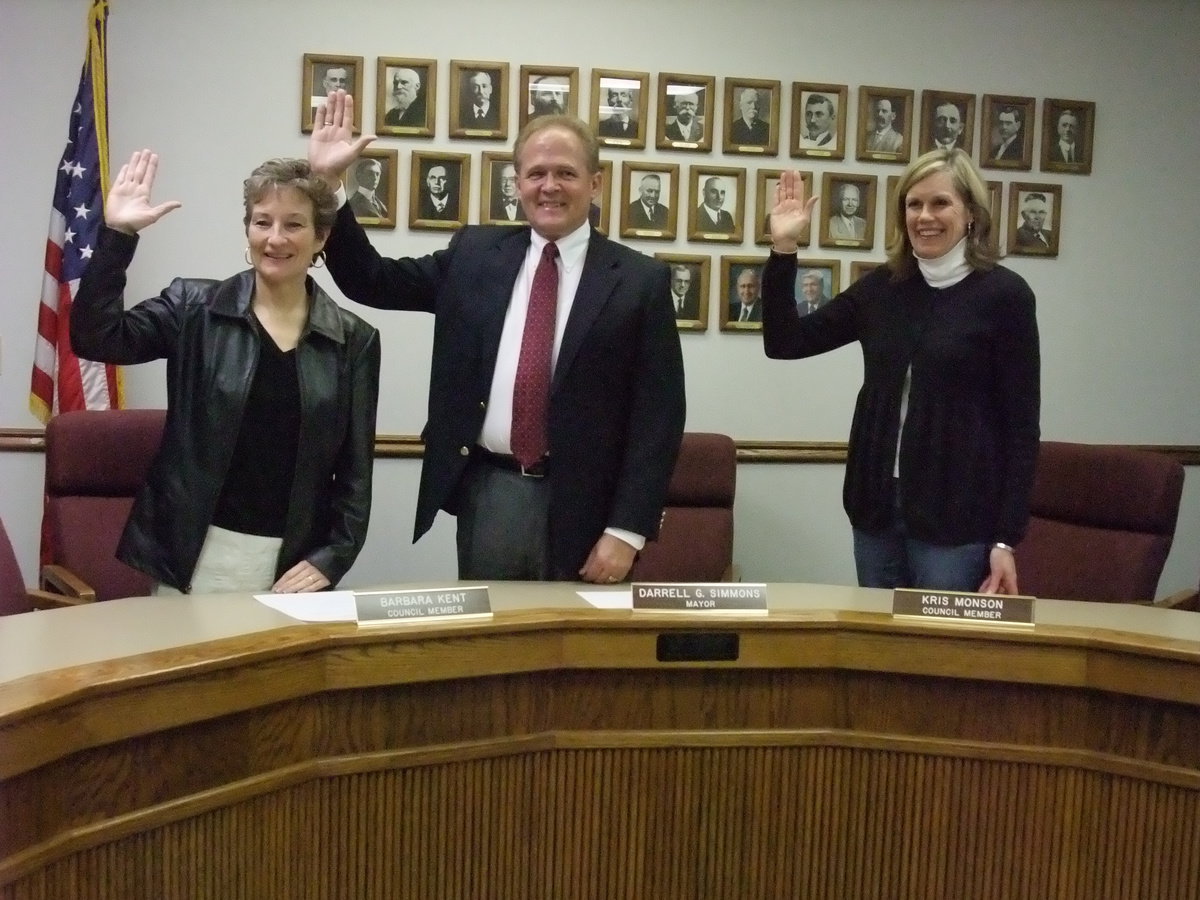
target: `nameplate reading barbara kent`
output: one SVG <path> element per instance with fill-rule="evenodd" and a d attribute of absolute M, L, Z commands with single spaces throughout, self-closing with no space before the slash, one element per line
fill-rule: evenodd
<path fill-rule="evenodd" d="M 766 613 L 767 592 L 765 584 L 725 583 L 633 583 L 632 588 L 632 604 L 634 611 L 675 612 L 705 612 Z"/>
<path fill-rule="evenodd" d="M 893 597 L 893 614 L 947 622 L 959 622 L 977 624 L 1033 625 L 1033 597 L 908 589 L 895 589 Z"/>
<path fill-rule="evenodd" d="M 490 601 L 487 586 L 473 586 L 438 589 L 354 592 L 358 624 L 379 624 L 428 621 L 434 619 L 491 617 Z"/>

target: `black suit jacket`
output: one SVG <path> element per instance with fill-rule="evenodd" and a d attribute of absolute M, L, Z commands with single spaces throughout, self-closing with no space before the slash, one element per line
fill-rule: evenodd
<path fill-rule="evenodd" d="M 674 121 L 668 123 L 665 129 L 665 136 L 667 140 L 681 142 L 698 142 L 703 140 L 704 134 L 704 127 L 702 123 L 698 128 L 693 129 L 694 133 L 692 137 L 684 137 L 678 124 Z"/>
<path fill-rule="evenodd" d="M 593 232 L 553 374 L 548 421 L 551 555 L 554 578 L 573 580 L 606 526 L 626 529 L 653 539 L 656 535 L 684 424 L 685 404 L 683 365 L 666 265 Z M 413 540 L 428 531 L 439 509 L 455 513 L 455 492 L 482 427 L 507 306 L 531 239 L 529 227 L 469 226 L 457 231 L 446 249 L 416 260 L 380 258 L 349 210 L 343 206 L 327 244 L 327 264 L 340 290 L 350 299 L 378 308 L 415 310 L 435 313 L 427 421 L 422 434 L 425 447 Z"/>
<path fill-rule="evenodd" d="M 740 117 L 730 125 L 730 134 L 731 142 L 735 144 L 766 145 L 769 141 L 769 128 L 766 122 L 760 119 L 749 125 Z"/>
<path fill-rule="evenodd" d="M 613 137 L 629 139 L 636 139 L 638 134 L 637 122 L 631 119 L 622 125 L 614 116 L 599 122 L 597 130 L 598 135 L 604 137 Z"/>
<path fill-rule="evenodd" d="M 991 159 L 1017 161 L 1021 159 L 1023 148 L 1023 140 L 1019 134 L 1004 148 L 1003 152 L 999 152 L 1001 144 L 996 144 L 992 149 Z"/>
<path fill-rule="evenodd" d="M 428 191 L 423 191 L 419 203 L 419 217 L 423 219 L 454 221 L 458 219 L 458 203 L 453 194 L 448 194 L 448 201 L 440 212 L 436 208 Z"/>
<path fill-rule="evenodd" d="M 465 129 L 486 129 L 493 130 L 499 128 L 499 109 L 497 102 L 491 102 L 482 120 L 475 118 L 473 103 L 468 102 L 460 107 L 460 126 Z"/>
<path fill-rule="evenodd" d="M 715 224 L 702 205 L 696 211 L 697 230 L 701 232 L 721 232 L 732 233 L 735 229 L 735 224 L 732 215 L 724 209 L 719 210 Z"/>
<path fill-rule="evenodd" d="M 402 112 L 397 107 L 385 113 L 384 123 L 393 126 L 426 127 L 426 105 L 424 95 L 420 93 L 410 106 Z"/>
<path fill-rule="evenodd" d="M 630 204 L 628 210 L 628 219 L 631 227 L 640 228 L 666 228 L 668 220 L 668 208 L 661 204 L 656 204 L 653 209 L 653 214 L 648 217 L 642 202 L 638 200 Z"/>

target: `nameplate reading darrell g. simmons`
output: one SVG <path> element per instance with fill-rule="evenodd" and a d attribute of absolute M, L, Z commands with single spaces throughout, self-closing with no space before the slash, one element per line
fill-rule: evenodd
<path fill-rule="evenodd" d="M 767 589 L 765 584 L 729 583 L 633 583 L 632 588 L 632 606 L 635 611 L 676 612 L 730 612 L 743 613 L 766 612 Z"/>
<path fill-rule="evenodd" d="M 986 624 L 1033 625 L 1033 598 L 1026 596 L 1002 595 L 910 589 L 895 589 L 893 597 L 893 615 L 914 617 L 949 622 Z"/>
<path fill-rule="evenodd" d="M 360 624 L 380 624 L 424 621 L 449 618 L 482 618 L 492 616 L 487 586 L 473 586 L 436 589 L 355 592 L 357 620 Z"/>

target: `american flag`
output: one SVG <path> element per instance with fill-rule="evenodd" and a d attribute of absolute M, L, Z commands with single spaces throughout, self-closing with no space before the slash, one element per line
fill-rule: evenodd
<path fill-rule="evenodd" d="M 103 213 L 103 189 L 108 184 L 106 78 L 106 28 L 109 0 L 94 0 L 88 15 L 88 48 L 70 120 L 66 149 L 58 165 L 53 206 L 50 217 L 30 395 L 30 410 L 44 423 L 57 413 L 71 410 L 120 408 L 122 394 L 120 372 L 115 366 L 77 359 L 70 347 L 69 319 L 72 300 L 96 244 Z"/>

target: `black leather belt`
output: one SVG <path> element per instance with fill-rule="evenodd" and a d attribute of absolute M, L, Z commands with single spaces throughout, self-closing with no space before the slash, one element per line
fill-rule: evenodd
<path fill-rule="evenodd" d="M 473 451 L 473 455 L 479 460 L 497 468 L 516 472 L 525 477 L 538 478 L 544 478 L 547 473 L 547 459 L 544 457 L 530 466 L 522 466 L 513 455 L 496 453 L 477 445 Z"/>

